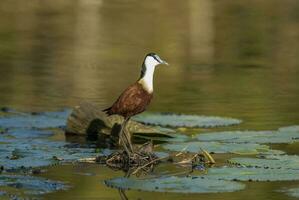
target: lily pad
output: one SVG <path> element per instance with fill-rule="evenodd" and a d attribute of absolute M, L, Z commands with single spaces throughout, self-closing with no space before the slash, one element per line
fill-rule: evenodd
<path fill-rule="evenodd" d="M 205 179 L 198 177 L 178 177 L 173 176 L 169 177 L 165 177 L 148 179 L 119 178 L 112 179 L 104 181 L 107 186 L 122 189 L 130 189 L 146 191 L 163 192 L 188 193 L 212 193 L 227 192 L 231 192 L 241 190 L 245 188 L 245 185 L 240 183 L 229 181 L 220 180 L 212 179 Z"/>
<path fill-rule="evenodd" d="M 64 190 L 69 188 L 70 187 L 63 183 L 62 182 L 49 180 L 42 178 L 29 176 L 15 175 L 0 175 L 0 186 L 5 187 L 10 187 L 20 189 L 25 191 L 25 193 L 30 194 L 43 194 L 52 192 L 60 190 Z"/>
<path fill-rule="evenodd" d="M 56 112 L 51 112 L 33 113 L 35 114 L 29 113 L 23 113 L 13 114 L 8 116 L 2 117 L 0 117 L 0 127 L 5 128 L 52 128 L 63 127 L 66 125 L 66 121 L 67 117 L 70 113 L 70 110 L 62 110 L 64 111 Z"/>
<path fill-rule="evenodd" d="M 191 152 L 196 153 L 201 152 L 201 148 L 209 152 L 220 153 L 227 153 L 244 154 L 248 155 L 249 154 L 256 154 L 263 153 L 271 151 L 269 147 L 270 146 L 265 145 L 255 144 L 250 143 L 246 144 L 231 143 L 209 142 L 200 142 L 197 141 L 193 142 L 188 142 L 178 143 L 164 144 L 162 147 L 168 150 L 181 152 L 179 151 Z"/>
<path fill-rule="evenodd" d="M 165 152 L 159 151 L 155 151 L 154 154 L 159 158 L 165 158 L 169 157 L 169 154 Z"/>
<path fill-rule="evenodd" d="M 279 192 L 283 192 L 292 197 L 299 198 L 299 188 L 289 188 L 287 189 L 279 190 Z"/>
<path fill-rule="evenodd" d="M 57 163 L 59 159 L 63 162 L 68 162 L 77 160 L 81 158 L 88 157 L 95 157 L 102 154 L 106 154 L 111 151 L 103 151 L 97 154 L 94 148 L 90 148 L 74 147 L 74 145 L 67 145 L 70 144 L 63 141 L 54 141 L 48 140 L 48 137 L 54 134 L 50 131 L 43 130 L 21 129 L 15 129 L 10 131 L 6 134 L 0 136 L 0 162 L 3 167 L 7 170 L 22 168 L 26 168 L 37 167 L 45 166 Z"/>
<path fill-rule="evenodd" d="M 45 130 L 31 129 L 10 129 L 6 134 L 5 136 L 11 136 L 11 138 L 22 139 L 30 139 L 39 138 L 48 137 L 53 135 L 53 133 L 54 132 Z"/>
<path fill-rule="evenodd" d="M 294 142 L 299 141 L 299 126 L 291 126 L 289 127 L 284 127 L 279 129 L 275 131 L 233 131 L 215 132 L 200 134 L 197 135 L 197 139 L 201 141 L 217 141 L 229 143 L 257 143 L 261 144 L 266 143 L 290 143 Z"/>
<path fill-rule="evenodd" d="M 258 167 L 276 169 L 292 169 L 299 170 L 299 156 L 293 155 L 269 155 L 265 157 L 267 158 L 266 159 L 256 158 L 232 158 L 228 161 L 232 164 L 240 165 L 248 167 Z"/>
<path fill-rule="evenodd" d="M 40 167 L 58 163 L 59 162 L 71 162 L 86 157 L 95 157 L 108 152 L 103 151 L 100 153 L 96 153 L 95 149 L 89 147 L 87 148 L 77 147 L 66 142 L 62 141 L 54 141 L 48 139 L 53 135 L 53 128 L 64 126 L 66 122 L 65 122 L 69 113 L 68 109 L 60 112 L 25 113 L 21 113 L 14 111 L 7 111 L 12 113 L 8 116 L 0 117 L 0 122 L 1 126 L 8 130 L 4 134 L 0 134 L 0 166 L 3 166 L 6 171 L 11 171 L 24 170 L 24 168 Z M 52 128 L 52 132 L 44 128 Z"/>
<path fill-rule="evenodd" d="M 299 175 L 298 170 L 286 169 L 276 169 L 254 168 L 240 168 L 234 167 L 232 168 L 228 167 L 224 167 L 222 168 L 210 168 L 206 177 L 212 179 L 212 178 L 224 180 L 228 180 L 249 181 L 286 181 L 299 180 Z"/>
<path fill-rule="evenodd" d="M 223 126 L 227 126 L 239 124 L 241 123 L 241 120 L 230 118 L 221 117 L 205 116 L 193 115 L 177 114 L 151 113 L 144 113 L 146 114 L 141 114 L 133 118 L 137 121 L 147 124 L 155 125 L 159 125 L 169 127 L 198 127 L 207 128 Z"/>
<path fill-rule="evenodd" d="M 138 134 L 134 134 L 134 137 L 143 139 L 156 141 L 165 142 L 184 142 L 190 139 L 191 138 L 187 136 L 182 134 L 172 133 L 170 134 L 166 133 L 162 135 L 146 134 L 140 134 L 136 133 Z"/>

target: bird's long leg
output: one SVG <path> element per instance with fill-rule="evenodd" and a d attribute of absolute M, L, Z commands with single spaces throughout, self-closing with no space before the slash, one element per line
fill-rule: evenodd
<path fill-rule="evenodd" d="M 119 189 L 118 191 L 121 198 L 121 200 L 128 200 L 128 198 L 125 193 L 125 190 L 123 189 Z"/>
<path fill-rule="evenodd" d="M 129 122 L 130 118 L 128 118 L 124 121 L 126 121 L 124 128 L 124 136 L 126 137 L 127 143 L 129 147 L 128 147 L 131 152 L 133 152 L 133 146 L 131 141 L 131 137 L 130 133 L 127 128 L 127 123 Z"/>
<path fill-rule="evenodd" d="M 122 123 L 120 133 L 119 135 L 120 141 L 122 144 L 122 145 L 129 156 L 132 152 L 133 152 L 133 150 L 130 138 L 127 134 L 128 134 L 126 130 L 126 126 L 128 121 L 129 121 L 129 118 L 125 118 L 124 122 Z"/>

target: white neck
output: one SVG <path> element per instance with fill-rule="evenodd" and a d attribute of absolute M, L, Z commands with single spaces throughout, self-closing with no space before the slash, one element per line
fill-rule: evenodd
<path fill-rule="evenodd" d="M 142 84 L 142 85 L 147 92 L 152 93 L 153 91 L 153 77 L 156 65 L 159 64 L 156 60 L 150 57 L 151 58 L 146 58 L 144 64 L 146 69 L 145 72 L 144 76 L 139 80 L 139 83 Z"/>

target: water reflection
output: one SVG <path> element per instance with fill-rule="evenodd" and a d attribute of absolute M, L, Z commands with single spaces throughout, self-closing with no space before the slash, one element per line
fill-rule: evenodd
<path fill-rule="evenodd" d="M 118 189 L 118 190 L 120 197 L 121 200 L 128 200 L 128 198 L 126 194 L 126 191 L 122 189 Z"/>
<path fill-rule="evenodd" d="M 5 0 L 0 3 L 1 8 L 0 31 L 0 60 L 2 77 L 0 87 L 1 105 L 12 106 L 26 110 L 42 110 L 75 105 L 83 99 L 95 102 L 105 108 L 126 86 L 137 79 L 142 59 L 147 52 L 154 51 L 166 58 L 172 65 L 168 68 L 160 68 L 155 81 L 156 97 L 150 110 L 221 115 L 228 113 L 233 117 L 242 117 L 249 120 L 263 120 L 291 122 L 297 121 L 299 115 L 289 111 L 299 111 L 295 103 L 299 100 L 298 67 L 298 34 L 298 2 L 288 1 L 281 6 L 280 1 L 248 2 L 237 2 L 231 1 L 219 2 L 203 0 L 197 1 L 175 1 L 165 0 L 157 2 L 124 1 L 99 1 L 91 0 L 63 1 L 23 2 L 19 0 L 10 1 Z"/>

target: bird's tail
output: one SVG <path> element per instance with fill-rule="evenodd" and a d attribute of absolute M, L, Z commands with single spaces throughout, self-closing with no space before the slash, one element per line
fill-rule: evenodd
<path fill-rule="evenodd" d="M 108 107 L 110 108 L 103 109 L 102 112 L 104 112 L 109 115 L 111 115 L 111 108 L 113 107 Z"/>

